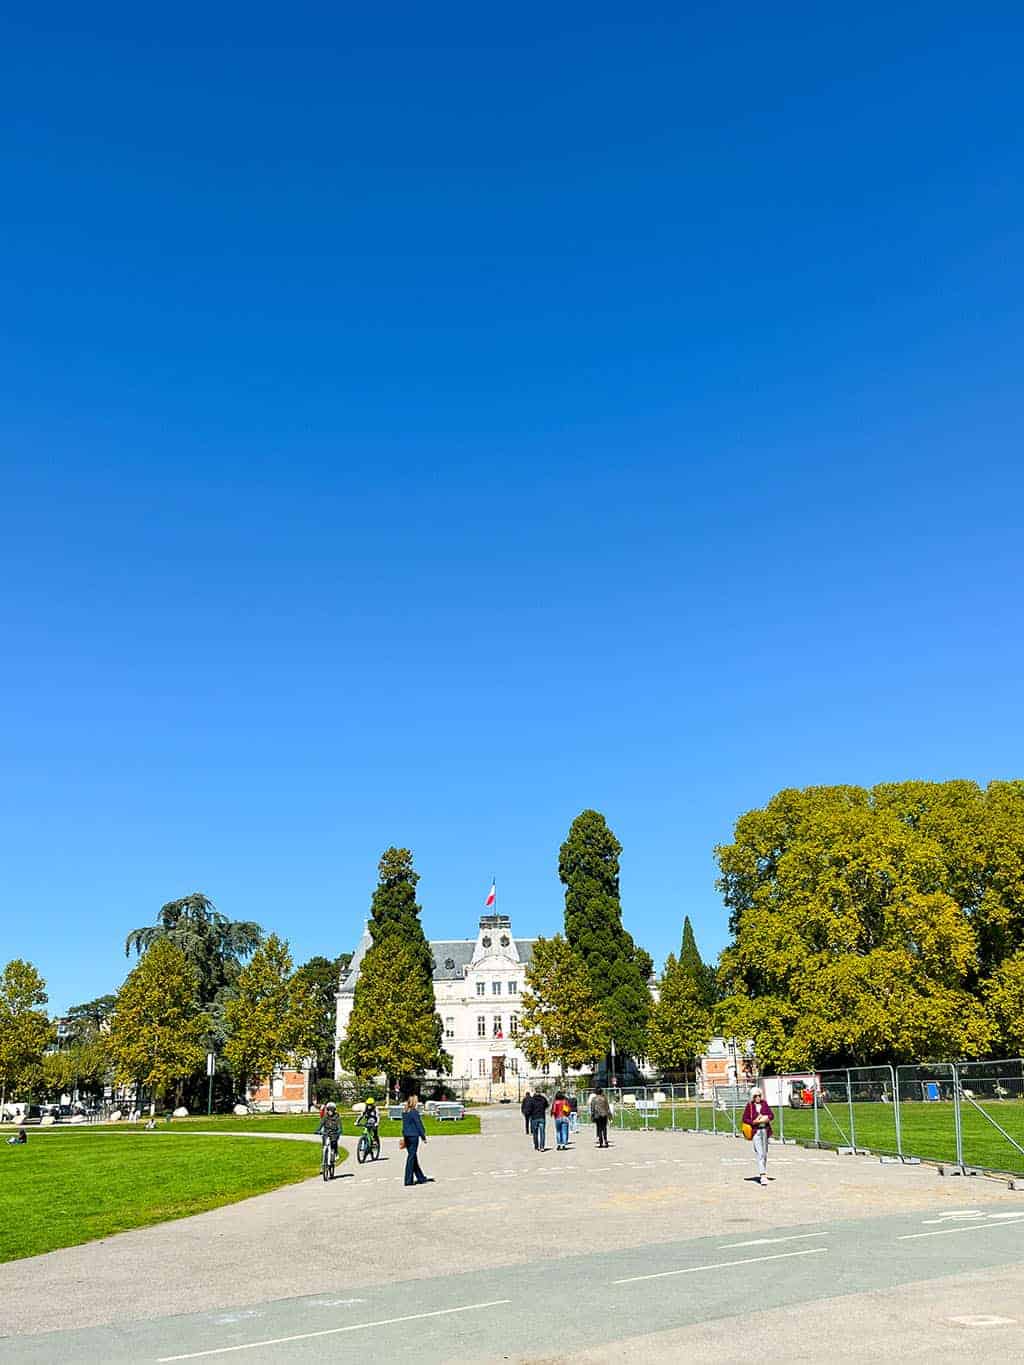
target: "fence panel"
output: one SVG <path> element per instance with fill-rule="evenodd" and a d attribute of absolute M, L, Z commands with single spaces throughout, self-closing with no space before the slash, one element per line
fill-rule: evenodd
<path fill-rule="evenodd" d="M 903 1155 L 934 1161 L 962 1164 L 962 1146 L 960 1136 L 960 1105 L 955 1064 L 943 1062 L 896 1067 L 897 1091 Z"/>
<path fill-rule="evenodd" d="M 963 1160 L 968 1166 L 1014 1174 L 1024 1174 L 1024 1058 L 1013 1058 L 986 1062 L 964 1062 L 957 1065 Z"/>

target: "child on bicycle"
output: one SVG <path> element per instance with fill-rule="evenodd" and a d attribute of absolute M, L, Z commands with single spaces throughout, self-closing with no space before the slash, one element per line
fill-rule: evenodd
<path fill-rule="evenodd" d="M 341 1132 L 341 1123 L 335 1102 L 328 1102 L 316 1134 L 321 1135 L 331 1142 L 332 1155 L 336 1158 Z"/>
<path fill-rule="evenodd" d="M 376 1134 L 379 1127 L 379 1115 L 374 1098 L 370 1097 L 366 1100 L 362 1113 L 357 1121 L 358 1125 L 366 1126 L 368 1136 L 372 1139 Z"/>

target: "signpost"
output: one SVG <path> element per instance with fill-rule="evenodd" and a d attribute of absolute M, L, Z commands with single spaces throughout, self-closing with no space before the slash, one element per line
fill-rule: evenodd
<path fill-rule="evenodd" d="M 215 1055 L 212 1051 L 207 1054 L 206 1065 L 207 1063 L 208 1089 L 208 1098 L 207 1115 L 212 1116 L 212 1096 L 213 1080 L 215 1069 Z"/>

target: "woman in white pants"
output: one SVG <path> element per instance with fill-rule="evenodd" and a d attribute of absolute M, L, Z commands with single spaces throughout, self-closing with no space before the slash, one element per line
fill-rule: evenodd
<path fill-rule="evenodd" d="M 767 1172 L 768 1143 L 772 1133 L 772 1124 L 774 1113 L 765 1101 L 761 1088 L 755 1088 L 751 1093 L 750 1099 L 744 1110 L 742 1122 L 753 1129 L 753 1146 L 757 1162 L 760 1185 L 767 1186 Z"/>

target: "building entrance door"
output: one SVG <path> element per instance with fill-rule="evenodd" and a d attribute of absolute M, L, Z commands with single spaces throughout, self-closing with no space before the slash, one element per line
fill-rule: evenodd
<path fill-rule="evenodd" d="M 492 1057 L 492 1083 L 497 1084 L 504 1084 L 506 1077 L 506 1060 L 504 1055 L 497 1055 Z"/>

